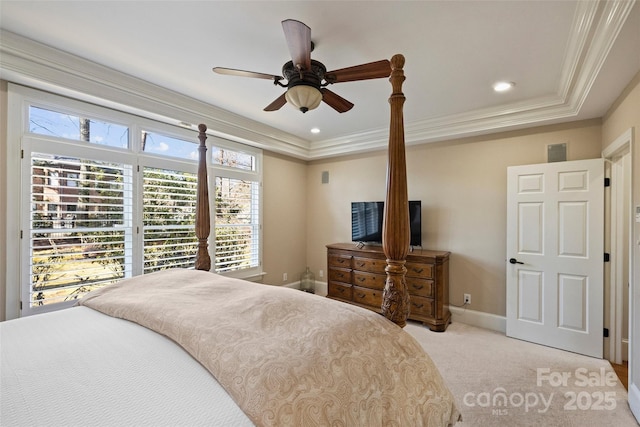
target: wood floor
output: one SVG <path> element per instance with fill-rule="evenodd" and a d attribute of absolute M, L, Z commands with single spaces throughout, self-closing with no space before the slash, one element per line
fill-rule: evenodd
<path fill-rule="evenodd" d="M 611 363 L 611 365 L 622 383 L 627 391 L 628 389 L 628 362 L 624 360 L 622 365 Z"/>

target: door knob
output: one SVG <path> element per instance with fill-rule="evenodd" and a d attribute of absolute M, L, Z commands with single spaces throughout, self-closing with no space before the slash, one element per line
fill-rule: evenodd
<path fill-rule="evenodd" d="M 523 264 L 525 263 L 521 262 L 514 258 L 510 258 L 509 261 L 512 264 Z"/>

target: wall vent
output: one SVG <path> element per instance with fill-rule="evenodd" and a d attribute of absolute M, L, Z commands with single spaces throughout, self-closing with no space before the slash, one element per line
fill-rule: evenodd
<path fill-rule="evenodd" d="M 567 160 L 567 143 L 560 143 L 558 144 L 553 144 L 547 145 L 547 157 L 549 163 L 554 162 L 561 162 Z"/>

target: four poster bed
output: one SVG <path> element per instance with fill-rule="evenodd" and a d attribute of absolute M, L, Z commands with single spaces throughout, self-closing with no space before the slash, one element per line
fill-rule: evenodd
<path fill-rule="evenodd" d="M 130 278 L 87 294 L 74 308 L 0 323 L 2 376 L 0 425 L 221 425 L 298 426 L 325 425 L 358 426 L 448 426 L 460 419 L 454 400 L 430 358 L 410 335 L 401 329 L 408 315 L 408 296 L 404 282 L 404 261 L 409 245 L 409 235 L 402 107 L 403 56 L 397 54 L 391 61 L 391 118 L 387 197 L 383 247 L 389 261 L 382 316 L 368 310 L 291 289 L 253 283 L 213 274 L 207 248 L 209 220 L 205 151 L 206 126 L 199 125 L 200 159 L 196 232 L 199 244 L 195 270 L 173 269 Z"/>

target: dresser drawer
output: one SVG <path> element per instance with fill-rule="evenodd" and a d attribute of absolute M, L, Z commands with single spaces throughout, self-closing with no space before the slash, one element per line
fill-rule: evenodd
<path fill-rule="evenodd" d="M 353 288 L 353 301 L 357 303 L 375 307 L 380 309 L 382 302 L 382 290 L 371 289 L 355 286 Z"/>
<path fill-rule="evenodd" d="M 387 261 L 382 247 L 378 245 L 355 245 L 351 242 L 327 245 L 327 268 L 328 296 L 340 301 L 355 304 L 378 313 L 382 312 L 383 295 L 387 279 Z M 448 306 L 449 292 L 449 251 L 414 250 L 406 256 L 404 282 L 409 295 L 409 319 L 419 321 L 434 331 L 443 332 L 450 322 L 451 313 Z"/>
<path fill-rule="evenodd" d="M 385 269 L 387 264 L 385 259 L 373 259 L 369 258 L 353 257 L 353 269 L 373 273 L 386 274 Z"/>
<path fill-rule="evenodd" d="M 406 281 L 408 290 L 411 296 L 417 296 L 426 297 L 430 298 L 433 297 L 433 280 L 416 278 L 414 277 L 405 277 Z"/>
<path fill-rule="evenodd" d="M 434 303 L 433 299 L 416 296 L 411 295 L 410 300 L 410 317 L 415 315 L 432 317 L 434 312 Z"/>
<path fill-rule="evenodd" d="M 351 261 L 352 257 L 348 255 L 339 254 L 335 253 L 330 253 L 328 257 L 328 267 L 351 268 Z"/>
<path fill-rule="evenodd" d="M 345 283 L 350 284 L 352 280 L 351 270 L 347 269 L 333 268 L 329 268 L 329 281 L 336 281 Z"/>
<path fill-rule="evenodd" d="M 421 264 L 407 262 L 406 265 L 407 271 L 406 276 L 413 277 L 422 278 L 426 278 L 428 279 L 433 278 L 433 265 Z"/>
<path fill-rule="evenodd" d="M 352 288 L 350 285 L 346 285 L 341 283 L 329 282 L 328 287 L 328 296 L 345 300 L 350 301 L 352 300 Z"/>
<path fill-rule="evenodd" d="M 384 288 L 386 280 L 386 275 L 377 274 L 362 272 L 353 269 L 353 285 L 364 287 L 382 290 Z"/>

